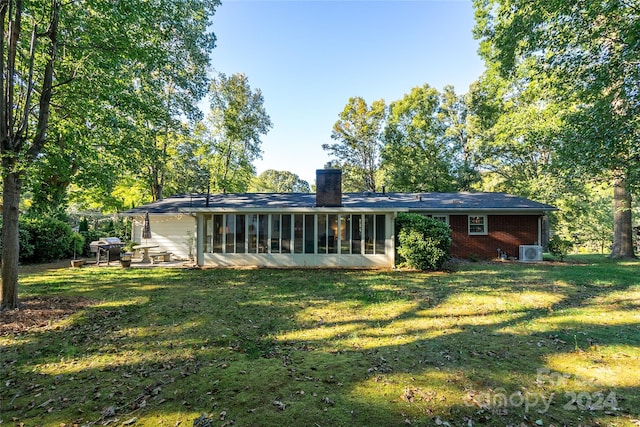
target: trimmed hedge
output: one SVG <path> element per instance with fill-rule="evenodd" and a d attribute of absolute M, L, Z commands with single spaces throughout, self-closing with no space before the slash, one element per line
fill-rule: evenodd
<path fill-rule="evenodd" d="M 76 255 L 81 256 L 84 243 L 84 237 L 78 233 L 73 232 L 70 226 L 66 223 L 57 219 L 47 218 L 21 217 L 19 220 L 19 229 L 20 249 L 19 260 L 22 262 L 48 262 L 73 257 L 75 246 Z M 0 249 L 1 247 L 1 235 L 0 237 Z"/>
<path fill-rule="evenodd" d="M 80 255 L 84 238 L 77 233 L 74 233 L 71 228 L 66 222 L 53 218 L 25 218 L 22 222 L 30 235 L 30 243 L 34 246 L 33 256 L 27 261 L 40 262 L 48 262 L 73 257 L 75 248 L 76 255 Z"/>
<path fill-rule="evenodd" d="M 422 270 L 439 270 L 450 259 L 451 245 L 451 232 L 449 226 L 443 222 L 423 215 L 410 213 L 400 213 L 396 219 L 397 253 L 399 260 L 399 265 Z"/>

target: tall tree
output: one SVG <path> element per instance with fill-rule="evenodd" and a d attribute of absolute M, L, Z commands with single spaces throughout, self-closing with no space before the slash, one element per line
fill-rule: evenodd
<path fill-rule="evenodd" d="M 389 113 L 384 135 L 385 144 L 382 153 L 383 165 L 387 187 L 393 191 L 432 191 L 441 192 L 454 191 L 456 184 L 454 174 L 454 148 L 445 137 L 446 125 L 438 116 L 441 111 L 441 94 L 435 89 L 426 84 L 414 88 L 400 100 L 390 104 Z"/>
<path fill-rule="evenodd" d="M 261 136 L 266 134 L 273 125 L 264 107 L 264 99 L 260 89 L 253 90 L 249 84 L 247 76 L 243 74 L 234 74 L 228 77 L 224 74 L 219 74 L 213 81 L 210 88 L 210 103 L 211 111 L 207 119 L 208 131 L 203 135 L 208 141 L 211 155 L 208 160 L 209 164 L 208 168 L 211 178 L 212 190 L 227 191 L 246 191 L 252 178 L 255 174 L 253 162 L 261 157 Z"/>
<path fill-rule="evenodd" d="M 383 133 L 386 114 L 386 106 L 383 100 L 374 101 L 370 107 L 362 97 L 352 97 L 339 116 L 339 120 L 334 124 L 331 138 L 339 142 L 332 144 L 323 144 L 322 148 L 330 153 L 337 160 L 337 164 L 344 169 L 346 183 L 352 182 L 352 188 L 346 187 L 349 191 L 376 191 L 376 173 L 379 167 Z"/>
<path fill-rule="evenodd" d="M 199 54 L 206 57 L 215 39 L 206 31 L 217 0 L 161 0 L 154 2 L 106 2 L 98 0 L 85 0 L 77 2 L 62 2 L 58 0 L 2 0 L 0 4 L 0 24 L 3 30 L 0 45 L 0 152 L 2 159 L 3 194 L 2 261 L 2 291 L 0 308 L 15 308 L 18 303 L 18 214 L 23 180 L 36 160 L 45 153 L 43 149 L 48 142 L 55 144 L 56 139 L 47 137 L 51 119 L 67 116 L 85 116 L 86 124 L 93 126 L 109 117 L 113 128 L 125 123 L 143 106 L 135 94 L 144 77 L 177 59 L 169 49 L 191 44 Z M 95 149 L 107 152 L 115 147 L 108 145 L 114 140 L 108 140 Z M 58 140 L 68 142 L 68 137 Z"/>
<path fill-rule="evenodd" d="M 298 175 L 288 171 L 280 171 L 272 169 L 268 169 L 263 172 L 253 180 L 249 191 L 254 192 L 264 192 L 287 193 L 299 192 L 304 193 L 310 193 L 310 186 L 308 182 L 301 179 Z"/>
<path fill-rule="evenodd" d="M 554 143 L 561 128 L 559 105 L 544 95 L 540 82 L 530 75 L 512 82 L 505 79 L 490 66 L 481 77 L 471 87 L 468 97 L 470 101 L 470 114 L 468 118 L 474 143 L 475 154 L 484 171 L 485 180 L 490 180 L 491 184 L 485 183 L 486 190 L 508 191 L 543 202 L 552 203 L 559 184 L 552 162 L 554 157 Z M 522 69 L 521 73 L 531 73 L 531 69 Z"/>
<path fill-rule="evenodd" d="M 166 174 L 168 178 L 165 184 L 165 191 L 169 194 L 203 193 L 207 192 L 209 177 L 210 176 L 205 159 L 209 157 L 210 150 L 204 146 L 205 142 L 198 136 L 204 134 L 204 124 L 200 122 L 193 124 L 183 123 L 181 132 L 176 132 L 174 138 L 174 146 L 172 150 L 172 155 L 166 167 Z"/>
<path fill-rule="evenodd" d="M 480 180 L 480 175 L 478 168 L 476 150 L 473 139 L 470 134 L 469 115 L 469 104 L 470 100 L 468 95 L 457 95 L 453 86 L 447 85 L 441 95 L 441 101 L 440 110 L 437 117 L 443 124 L 445 128 L 444 137 L 447 140 L 446 145 L 452 149 L 454 153 L 454 173 L 457 189 L 461 191 L 470 191 L 477 185 Z"/>
<path fill-rule="evenodd" d="M 25 169 L 38 155 L 45 143 L 54 83 L 54 70 L 58 55 L 61 2 L 54 0 L 45 4 L 45 15 L 37 6 L 31 9 L 20 0 L 0 2 L 0 23 L 2 30 L 0 65 L 0 151 L 2 158 L 3 195 L 2 258 L 2 301 L 0 309 L 16 308 L 18 303 L 18 259 L 19 253 L 18 222 L 22 183 Z M 34 120 L 31 115 L 33 110 L 37 113 Z"/>
<path fill-rule="evenodd" d="M 476 36 L 481 39 L 481 51 L 488 63 L 497 65 L 503 76 L 512 79 L 517 78 L 519 69 L 523 64 L 536 70 L 538 75 L 547 75 L 549 94 L 562 103 L 566 125 L 557 150 L 567 169 L 612 178 L 614 190 L 614 240 L 611 257 L 633 257 L 631 210 L 632 195 L 640 181 L 640 52 L 638 48 L 638 29 L 640 25 L 640 9 L 636 2 L 628 0 L 613 0 L 599 1 L 581 0 L 569 2 L 558 0 L 476 0 Z"/>

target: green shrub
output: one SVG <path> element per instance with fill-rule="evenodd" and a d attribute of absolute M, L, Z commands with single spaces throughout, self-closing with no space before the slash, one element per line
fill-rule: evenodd
<path fill-rule="evenodd" d="M 451 243 L 451 231 L 447 224 L 441 221 L 418 214 L 400 213 L 396 221 L 397 253 L 401 265 L 422 270 L 439 270 L 450 257 Z"/>
<path fill-rule="evenodd" d="M 74 259 L 77 258 L 82 257 L 84 252 L 85 237 L 81 233 L 73 232 L 71 238 L 71 245 Z"/>
<path fill-rule="evenodd" d="M 89 223 L 87 218 L 85 217 L 83 217 L 80 221 L 79 223 L 78 230 L 80 233 L 85 232 L 89 230 Z"/>
<path fill-rule="evenodd" d="M 469 253 L 467 257 L 468 260 L 472 262 L 479 262 L 481 259 L 480 255 L 479 255 L 475 253 Z"/>
<path fill-rule="evenodd" d="M 553 256 L 561 258 L 560 259 L 562 262 L 567 255 L 570 249 L 572 248 L 573 244 L 570 240 L 562 239 L 559 235 L 554 235 L 549 241 L 548 246 L 548 250 Z"/>
<path fill-rule="evenodd" d="M 90 243 L 99 239 L 106 236 L 102 231 L 92 230 L 88 230 L 80 232 L 84 239 L 82 249 L 79 253 L 80 256 L 86 257 L 91 255 L 90 248 Z"/>
<path fill-rule="evenodd" d="M 74 244 L 77 244 L 74 234 L 69 224 L 57 219 L 51 218 L 25 218 L 23 222 L 30 235 L 30 242 L 34 248 L 32 256 L 27 259 L 27 261 L 40 262 L 48 262 L 72 257 L 74 253 Z"/>
<path fill-rule="evenodd" d="M 31 242 L 31 236 L 29 232 L 25 226 L 22 219 L 19 220 L 19 261 L 27 261 L 32 258 L 34 250 L 33 244 Z M 1 231 L 0 234 L 0 260 L 1 258 L 2 244 Z M 0 217 L 0 231 L 2 227 L 2 220 Z"/>

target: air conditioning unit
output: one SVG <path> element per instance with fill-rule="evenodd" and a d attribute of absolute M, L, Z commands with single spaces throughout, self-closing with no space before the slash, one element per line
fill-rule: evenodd
<path fill-rule="evenodd" d="M 542 246 L 538 245 L 519 245 L 519 260 L 522 262 L 534 262 L 543 260 L 543 250 Z"/>

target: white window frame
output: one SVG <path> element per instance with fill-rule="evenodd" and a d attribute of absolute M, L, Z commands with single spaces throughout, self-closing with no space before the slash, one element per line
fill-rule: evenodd
<path fill-rule="evenodd" d="M 433 219 L 440 220 L 446 224 L 449 225 L 449 215 L 447 214 L 431 214 L 431 216 Z"/>
<path fill-rule="evenodd" d="M 422 213 L 422 215 L 433 219 L 440 220 L 445 223 L 445 224 L 450 225 L 449 220 L 449 214 L 442 214 L 426 213 Z"/>
<path fill-rule="evenodd" d="M 488 235 L 488 219 L 487 215 L 481 214 L 469 214 L 467 219 L 468 229 L 468 235 Z M 483 226 L 483 231 L 480 232 L 476 231 L 471 231 L 471 226 L 474 225 L 480 225 L 478 224 L 472 224 L 471 222 L 472 218 L 482 218 L 483 220 L 482 224 Z"/>

